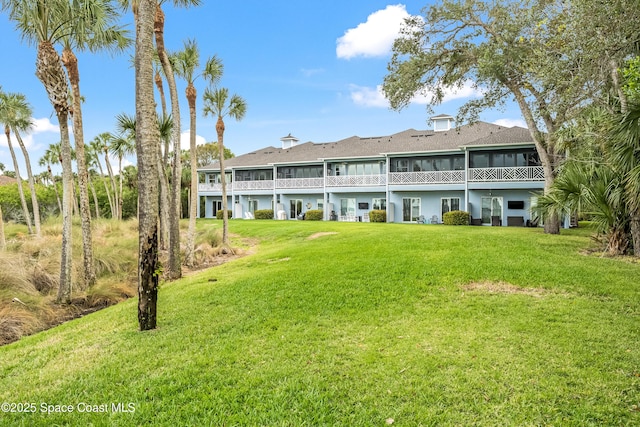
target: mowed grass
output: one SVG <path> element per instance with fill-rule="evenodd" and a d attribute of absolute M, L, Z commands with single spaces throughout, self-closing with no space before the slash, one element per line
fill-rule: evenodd
<path fill-rule="evenodd" d="M 260 241 L 254 254 L 162 286 L 159 297 L 159 328 L 150 332 L 137 332 L 136 299 L 126 302 L 0 348 L 0 402 L 34 405 L 35 413 L 0 412 L 0 425 L 110 425 L 319 426 L 576 425 L 640 425 L 640 263 L 585 254 L 591 242 L 587 229 L 563 231 L 561 236 L 547 236 L 539 229 L 391 224 L 231 220 L 231 233 Z M 73 413 L 46 413 L 47 405 L 71 405 Z M 200 221 L 199 228 L 220 228 L 220 221 Z"/>

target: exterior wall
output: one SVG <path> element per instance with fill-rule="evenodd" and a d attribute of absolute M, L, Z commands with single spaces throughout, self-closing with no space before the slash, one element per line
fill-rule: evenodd
<path fill-rule="evenodd" d="M 437 222 L 442 224 L 442 198 L 458 198 L 460 203 L 460 209 L 464 211 L 465 201 L 465 194 L 463 190 L 447 190 L 443 191 L 396 191 L 390 192 L 390 201 L 392 204 L 394 222 L 412 222 L 414 220 L 408 221 L 403 220 L 403 199 L 407 198 L 420 200 L 420 208 L 418 214 L 424 216 L 427 221 L 430 221 L 433 216 L 437 217 Z"/>
<path fill-rule="evenodd" d="M 353 210 L 355 217 L 361 219 L 373 209 L 373 199 L 375 198 L 386 199 L 386 194 L 384 191 L 370 192 L 355 192 L 344 191 L 338 192 L 329 193 L 328 196 L 329 203 L 333 205 L 333 210 L 339 219 L 341 215 L 341 199 L 354 199 Z M 325 212 L 325 218 L 329 220 L 328 215 L 331 215 L 331 211 Z M 365 203 L 369 206 L 366 209 L 359 207 Z"/>
<path fill-rule="evenodd" d="M 511 189 L 469 190 L 469 202 L 467 210 L 474 219 L 481 219 L 483 206 L 482 201 L 483 198 L 501 198 L 501 208 L 499 214 L 502 226 L 509 225 L 508 217 L 512 217 L 512 222 L 522 216 L 525 225 L 533 219 L 531 213 L 531 205 L 533 193 L 540 190 L 540 188 L 529 188 L 528 190 L 522 189 Z M 523 202 L 523 208 L 509 208 L 509 201 L 514 202 Z M 482 225 L 491 225 L 485 220 Z"/>

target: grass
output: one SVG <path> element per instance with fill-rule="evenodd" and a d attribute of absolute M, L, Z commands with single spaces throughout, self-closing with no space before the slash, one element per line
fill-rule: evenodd
<path fill-rule="evenodd" d="M 369 425 L 636 425 L 640 423 L 640 355 L 637 344 L 640 331 L 640 263 L 583 254 L 590 243 L 588 230 L 571 230 L 552 237 L 538 229 L 258 220 L 231 222 L 231 233 L 261 242 L 254 254 L 161 286 L 158 330 L 138 333 L 135 298 L 0 348 L 0 402 L 34 403 L 35 413 L 0 413 L 0 425 L 267 425 L 272 426 Z M 73 413 L 43 413 L 48 405 L 72 405 Z M 220 227 L 220 221 L 200 221 L 201 230 Z M 107 411 L 86 413 L 86 403 Z M 130 408 L 135 412 L 116 412 L 112 406 Z"/>

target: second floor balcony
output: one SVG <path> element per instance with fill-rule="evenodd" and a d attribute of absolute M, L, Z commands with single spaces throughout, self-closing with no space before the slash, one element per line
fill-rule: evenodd
<path fill-rule="evenodd" d="M 236 181 L 227 183 L 227 191 L 250 191 L 282 189 L 317 189 L 343 187 L 365 187 L 384 186 L 388 183 L 395 186 L 412 185 L 464 184 L 466 178 L 469 182 L 527 182 L 544 181 L 544 169 L 540 166 L 521 167 L 470 168 L 466 171 L 462 170 L 399 172 L 392 172 L 388 174 L 360 175 L 345 175 L 309 178 L 280 178 L 275 180 Z M 221 183 L 200 183 L 198 191 L 217 193 L 221 192 Z"/>

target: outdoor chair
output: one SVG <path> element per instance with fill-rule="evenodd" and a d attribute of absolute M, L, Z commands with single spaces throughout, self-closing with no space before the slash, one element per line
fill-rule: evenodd
<path fill-rule="evenodd" d="M 421 224 L 426 224 L 426 220 L 424 216 L 425 215 L 421 215 L 416 219 L 416 223 Z"/>

